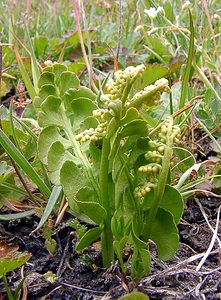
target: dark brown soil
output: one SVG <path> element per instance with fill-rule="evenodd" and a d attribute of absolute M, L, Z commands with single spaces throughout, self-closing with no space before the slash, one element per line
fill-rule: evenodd
<path fill-rule="evenodd" d="M 37 226 L 38 219 L 35 217 L 9 223 L 2 222 L 0 226 L 0 238 L 8 242 L 19 245 L 20 250 L 32 253 L 32 258 L 25 264 L 26 284 L 28 294 L 27 299 L 79 299 L 83 300 L 102 299 L 116 299 L 126 293 L 121 280 L 118 264 L 107 270 L 101 269 L 101 252 L 92 247 L 82 254 L 75 252 L 76 237 L 74 232 L 68 225 L 68 221 L 62 223 L 55 231 L 52 237 L 57 241 L 56 255 L 51 256 L 44 246 L 44 239 L 39 235 L 30 235 L 31 231 Z M 206 222 L 202 212 L 207 214 L 209 223 L 215 228 L 218 208 L 221 201 L 217 198 L 202 198 L 188 200 L 184 214 L 179 226 L 180 234 L 180 247 L 175 257 L 169 263 L 158 260 L 154 245 L 150 245 L 152 256 L 152 273 L 143 279 L 138 287 L 138 289 L 149 295 L 151 299 L 221 299 L 221 254 L 217 240 L 200 270 L 196 272 L 196 268 L 210 244 L 213 234 Z M 12 290 L 17 286 L 21 277 L 20 269 L 8 274 L 8 280 Z M 56 281 L 52 284 L 42 276 L 49 271 L 56 275 Z M 3 285 L 0 281 L 0 299 L 6 299 Z"/>
<path fill-rule="evenodd" d="M 24 295 L 23 299 L 38 299 L 44 300 L 48 299 L 99 300 L 117 299 L 126 293 L 125 286 L 120 273 L 120 269 L 117 263 L 108 270 L 101 269 L 101 253 L 95 245 L 80 254 L 75 251 L 76 237 L 74 230 L 69 225 L 70 217 L 68 214 L 63 221 L 54 231 L 52 238 L 56 240 L 56 253 L 52 256 L 45 248 L 45 242 L 40 233 L 32 235 L 32 230 L 36 228 L 39 220 L 36 216 L 17 221 L 0 223 L 0 240 L 18 245 L 20 251 L 29 251 L 32 255 L 31 259 L 25 264 L 24 271 L 26 277 L 23 294 L 27 293 L 27 298 Z M 151 274 L 142 279 L 137 289 L 148 295 L 152 299 L 181 299 L 185 300 L 200 299 L 216 300 L 221 299 L 221 225 L 218 218 L 220 207 L 220 198 L 200 196 L 187 200 L 182 220 L 179 225 L 180 239 L 180 246 L 175 257 L 168 262 L 163 262 L 158 259 L 154 244 L 149 245 L 152 258 Z M 7 274 L 10 287 L 14 291 L 21 279 L 21 268 Z M 197 160 L 206 160 L 211 153 L 211 145 L 203 140 L 204 155 L 196 152 Z M 213 238 L 215 229 L 219 221 L 219 226 L 214 245 L 208 252 L 204 263 L 199 270 L 197 267 L 207 251 Z M 56 280 L 52 283 L 45 279 L 44 274 L 50 271 L 56 276 Z M 0 300 L 7 299 L 2 281 L 0 279 Z M 205 144 L 210 146 L 205 150 Z M 216 156 L 217 152 L 211 154 Z"/>

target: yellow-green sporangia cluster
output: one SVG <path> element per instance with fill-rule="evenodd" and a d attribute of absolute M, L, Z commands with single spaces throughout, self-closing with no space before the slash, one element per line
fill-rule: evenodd
<path fill-rule="evenodd" d="M 161 92 L 170 92 L 170 89 L 168 85 L 168 80 L 164 78 L 156 81 L 154 85 L 149 85 L 139 92 L 135 94 L 132 98 L 129 98 L 128 95 L 132 85 L 136 79 L 142 76 L 145 70 L 145 66 L 142 64 L 135 67 L 131 65 L 124 70 L 119 70 L 114 73 L 113 79 L 109 79 L 105 87 L 104 93 L 100 99 L 103 104 L 103 108 L 98 109 L 93 112 L 93 117 L 97 119 L 99 124 L 96 129 L 92 128 L 88 129 L 80 133 L 76 136 L 76 140 L 80 142 L 93 141 L 95 142 L 105 136 L 108 123 L 112 118 L 118 116 L 121 111 L 131 107 L 139 108 L 143 104 L 149 107 L 158 106 L 161 100 Z"/>
<path fill-rule="evenodd" d="M 137 67 L 131 66 L 128 67 L 124 70 L 118 70 L 118 71 L 114 73 L 114 79 L 110 79 L 107 83 L 106 87 L 105 88 L 105 94 L 106 92 L 105 99 L 108 101 L 104 103 L 108 106 L 109 101 L 114 101 L 120 99 L 127 84 L 131 81 L 131 82 L 137 78 L 142 76 L 144 71 L 145 71 L 145 66 L 143 64 L 136 66 Z"/>
<path fill-rule="evenodd" d="M 133 98 L 131 99 L 131 103 L 135 102 L 138 99 L 142 99 L 142 104 L 144 104 L 149 107 L 156 106 L 160 105 L 161 101 L 161 96 L 162 92 L 170 93 L 170 89 L 168 85 L 168 80 L 164 78 L 160 78 L 162 79 L 157 80 L 154 85 L 150 85 L 146 87 L 142 90 L 135 94 Z"/>
<path fill-rule="evenodd" d="M 98 109 L 93 111 L 93 117 L 99 120 L 99 124 L 98 124 L 97 128 L 91 128 L 84 131 L 80 133 L 75 137 L 77 141 L 83 142 L 90 141 L 88 140 L 95 142 L 99 139 L 100 139 L 106 134 L 106 130 L 108 122 L 105 120 L 104 119 L 104 115 L 106 111 L 107 113 L 107 109 Z"/>
<path fill-rule="evenodd" d="M 104 104 L 104 108 L 97 109 L 93 113 L 93 117 L 97 119 L 99 123 L 96 129 L 91 128 L 80 133 L 76 136 L 76 140 L 81 142 L 92 141 L 96 141 L 102 138 L 106 133 L 106 129 L 108 124 L 108 120 L 115 115 L 112 104 L 114 101 L 115 105 L 118 100 L 121 103 L 120 99 L 126 86 L 128 83 L 132 84 L 134 80 L 138 77 L 142 76 L 142 75 L 146 67 L 142 64 L 135 67 L 131 66 L 127 67 L 124 71 L 120 70 L 114 73 L 114 79 L 109 79 L 106 85 L 105 90 L 105 94 L 101 96 L 101 100 Z M 120 108 L 122 108 L 122 104 Z"/>
<path fill-rule="evenodd" d="M 146 174 L 146 181 L 145 185 L 136 187 L 134 191 L 135 197 L 142 200 L 146 194 L 150 192 L 153 189 L 157 187 L 159 175 L 161 171 L 163 162 L 164 156 L 165 147 L 172 147 L 173 143 L 177 144 L 180 140 L 180 128 L 173 124 L 173 117 L 168 117 L 163 123 L 155 139 L 149 141 L 149 146 L 151 150 L 145 153 L 145 159 L 147 160 L 147 164 L 139 167 L 138 171 Z"/>

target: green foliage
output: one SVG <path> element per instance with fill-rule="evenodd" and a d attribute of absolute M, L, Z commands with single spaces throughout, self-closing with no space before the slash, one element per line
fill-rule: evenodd
<path fill-rule="evenodd" d="M 120 300 L 148 300 L 149 298 L 148 296 L 140 292 L 133 292 L 130 294 L 126 295 L 119 298 L 117 299 Z"/>
<path fill-rule="evenodd" d="M 197 112 L 197 116 L 205 125 L 208 130 L 208 131 L 213 132 L 213 136 L 220 139 L 221 135 L 219 128 L 221 121 L 221 108 L 220 110 L 221 102 L 217 99 L 211 101 L 211 97 L 208 97 L 207 101 L 200 104 L 199 109 Z"/>
<path fill-rule="evenodd" d="M 38 82 L 39 94 L 35 99 L 34 104 L 38 112 L 38 122 L 42 129 L 38 141 L 39 156 L 43 163 L 47 165 L 50 179 L 54 185 L 62 186 L 70 207 L 74 214 L 80 219 L 85 220 L 96 226 L 80 234 L 76 250 L 82 250 L 101 236 L 103 261 L 105 267 L 110 265 L 114 257 L 114 250 L 125 273 L 130 260 L 132 260 L 131 272 L 134 282 L 138 283 L 141 277 L 150 272 L 150 266 L 151 260 L 147 245 L 149 238 L 156 243 L 160 259 L 167 260 L 173 257 L 178 247 L 179 237 L 176 225 L 181 217 L 183 210 L 183 202 L 181 196 L 177 190 L 169 184 L 169 174 L 170 164 L 173 154 L 172 147 L 179 139 L 179 128 L 173 125 L 173 121 L 171 117 L 165 120 L 153 136 L 149 136 L 150 125 L 147 120 L 143 118 L 142 111 L 144 106 L 150 110 L 160 104 L 162 91 L 169 92 L 168 82 L 164 79 L 157 80 L 154 85 L 148 86 L 134 95 L 130 95 L 131 88 L 138 77 L 142 76 L 145 68 L 143 65 L 135 67 L 129 67 L 123 71 L 115 72 L 114 77 L 107 82 L 104 93 L 98 102 L 96 95 L 89 89 L 80 85 L 78 78 L 63 65 L 59 64 L 55 64 L 43 70 Z M 133 254 L 125 263 L 122 257 L 125 245 L 133 245 Z"/>
<path fill-rule="evenodd" d="M 16 7 L 9 3 L 9 12 L 5 12 L 5 4 L 1 2 L 2 30 L 3 40 L 8 41 L 10 45 L 2 45 L 3 65 L 10 74 L 3 72 L 2 91 L 6 91 L 9 83 L 15 85 L 14 78 L 22 76 L 31 99 L 35 101 L 35 108 L 38 112 L 38 124 L 43 128 L 38 139 L 38 153 L 42 163 L 46 165 L 51 182 L 56 186 L 52 191 L 46 174 L 36 161 L 35 142 L 36 136 L 31 136 L 9 118 L 1 118 L 2 131 L 0 132 L 1 154 L 5 150 L 40 190 L 45 198 L 49 199 L 38 228 L 43 225 L 59 199 L 62 186 L 72 211 L 78 218 L 96 226 L 88 231 L 80 234 L 78 248 L 81 249 L 101 235 L 104 265 L 109 265 L 115 251 L 125 273 L 129 262 L 123 263 L 122 254 L 125 246 L 133 246 L 132 267 L 131 272 L 135 281 L 144 274 L 149 272 L 150 256 L 146 245 L 149 239 L 155 240 L 161 259 L 167 259 L 173 256 L 178 244 L 178 235 L 176 227 L 183 210 L 182 197 L 192 192 L 192 188 L 207 178 L 201 178 L 192 182 L 188 179 L 192 170 L 198 169 L 193 155 L 187 150 L 175 147 L 167 134 L 163 123 L 153 135 L 148 134 L 163 118 L 163 112 L 168 116 L 167 102 L 162 103 L 160 93 L 169 89 L 164 82 L 153 84 L 162 77 L 167 76 L 174 91 L 170 96 L 170 113 L 185 106 L 186 102 L 195 97 L 205 97 L 200 105 L 196 104 L 196 115 L 199 120 L 199 124 L 212 140 L 220 153 L 220 146 L 215 138 L 220 138 L 220 92 L 219 59 L 212 53 L 220 51 L 220 41 L 216 39 L 217 46 L 211 37 L 211 31 L 207 18 L 198 18 L 204 14 L 203 7 L 198 7 L 197 15 L 192 3 L 185 2 L 164 3 L 162 9 L 155 9 L 163 4 L 159 1 L 145 2 L 123 1 L 122 6 L 122 27 L 119 63 L 120 67 L 145 61 L 146 69 L 134 86 L 136 78 L 129 67 L 126 77 L 124 72 L 116 72 L 113 79 L 109 81 L 100 100 L 89 88 L 81 86 L 75 73 L 82 70 L 85 65 L 81 57 L 79 38 L 77 32 L 72 32 L 74 16 L 69 14 L 72 7 L 70 1 L 61 1 L 55 5 L 43 3 L 37 10 L 32 2 L 32 17 L 25 24 L 19 20 L 25 10 L 24 3 Z M 102 8 L 92 0 L 84 4 L 89 28 L 95 29 L 83 32 L 83 40 L 89 44 L 89 39 L 93 37 L 93 71 L 102 77 L 106 75 L 100 71 L 111 65 L 118 41 L 117 32 L 117 4 L 106 2 Z M 14 183 L 12 167 L 2 158 L 1 163 L 0 178 L 1 206 L 9 197 L 18 198 L 29 194 Z M 212 1 L 209 6 L 212 26 L 215 37 L 219 34 L 220 17 L 213 12 L 218 11 L 218 1 Z M 49 57 L 53 61 L 65 61 L 65 65 L 55 64 L 45 68 L 41 76 L 39 77 L 44 60 Z M 0 216 L 4 220 L 22 217 L 35 213 L 31 210 L 26 212 Z M 14 67 L 15 56 L 20 70 L 20 75 Z M 188 125 L 188 111 L 181 125 Z M 155 17 L 148 12 L 151 6 L 156 12 Z M 88 81 L 84 72 L 81 76 L 81 82 Z M 161 244 L 165 244 L 172 245 L 165 251 Z M 53 17 L 41 12 L 53 11 Z M 170 162 L 174 155 L 174 165 L 170 170 Z M 167 124 L 166 128 L 172 134 L 173 128 Z M 177 182 L 177 186 L 171 187 L 171 180 Z M 139 87 L 143 89 L 141 93 L 134 94 Z M 163 227 L 162 220 L 169 226 Z M 15 45 L 14 52 L 11 47 L 11 43 Z M 181 88 L 180 78 L 184 78 Z M 162 144 L 167 145 L 162 152 Z M 156 110 L 160 103 L 162 109 Z M 179 181 L 178 174 L 183 174 Z M 152 145 L 157 139 L 157 145 Z"/>
<path fill-rule="evenodd" d="M 77 219 L 73 219 L 69 225 L 70 227 L 75 229 L 76 231 L 77 239 L 80 240 L 85 233 L 87 229 L 87 227 L 80 223 Z"/>
<path fill-rule="evenodd" d="M 52 255 L 54 255 L 56 250 L 56 244 L 57 246 L 56 240 L 52 238 L 53 230 L 47 225 L 46 225 L 43 230 L 42 235 L 42 236 L 45 240 L 45 247 L 49 252 Z"/>
<path fill-rule="evenodd" d="M 160 95 L 164 91 L 170 91 L 164 81 L 153 83 L 164 76 L 168 77 L 174 93 L 170 97 L 170 114 L 177 108 L 184 109 L 186 103 L 196 96 L 204 99 L 200 105 L 196 105 L 196 114 L 199 124 L 212 140 L 220 153 L 220 146 L 216 138 L 220 138 L 220 94 L 219 57 L 214 52 L 220 53 L 220 41 L 216 39 L 216 45 L 211 37 L 211 30 L 216 38 L 219 34 L 220 17 L 213 12 L 218 11 L 218 2 L 214 1 L 209 4 L 212 29 L 208 25 L 208 18 L 198 18 L 204 14 L 204 8 L 198 7 L 197 15 L 192 3 L 186 2 L 165 3 L 161 9 L 161 1 L 144 2 L 124 1 L 122 5 L 122 21 L 124 29 L 121 33 L 119 63 L 120 67 L 146 61 L 146 68 L 144 72 L 133 73 L 134 68 L 127 68 L 127 72 L 116 71 L 113 80 L 108 82 L 102 95 L 98 97 L 89 89 L 81 85 L 75 73 L 83 69 L 85 65 L 81 58 L 79 38 L 77 32 L 66 34 L 73 30 L 73 16 L 69 14 L 72 7 L 69 0 L 54 4 L 43 4 L 37 9 L 32 9 L 32 17 L 25 23 L 19 20 L 25 10 L 24 3 L 16 7 L 9 3 L 9 13 L 4 10 L 4 3 L 0 4 L 2 20 L 1 25 L 3 40 L 8 41 L 10 45 L 2 45 L 3 65 L 10 73 L 3 72 L 1 91 L 5 93 L 9 83 L 15 85 L 14 78 L 22 76 L 31 99 L 35 101 L 35 108 L 38 112 L 38 124 L 43 128 L 38 139 L 38 151 L 41 162 L 46 165 L 51 182 L 56 186 L 52 192 L 45 170 L 36 163 L 35 141 L 37 137 L 30 129 L 24 131 L 10 118 L 1 118 L 1 129 L 0 133 L 1 153 L 6 152 L 49 200 L 38 228 L 43 225 L 59 199 L 62 187 L 72 211 L 78 218 L 96 226 L 88 231 L 79 234 L 78 249 L 82 249 L 101 235 L 104 266 L 109 265 L 115 251 L 125 274 L 129 261 L 124 263 L 122 255 L 125 246 L 133 246 L 133 252 L 131 273 L 135 281 L 150 270 L 150 255 L 147 249 L 148 240 L 152 239 L 156 243 L 161 259 L 168 259 L 174 255 L 178 242 L 177 226 L 183 210 L 182 197 L 187 196 L 197 184 L 208 179 L 203 177 L 191 182 L 189 178 L 192 170 L 199 169 L 192 154 L 186 150 L 172 146 L 180 136 L 175 136 L 173 141 L 169 138 L 176 130 L 169 117 L 164 127 L 164 120 L 153 135 L 148 134 L 163 118 L 162 111 L 167 115 L 167 102 L 163 106 Z M 118 43 L 116 3 L 105 3 L 102 8 L 93 1 L 88 1 L 84 6 L 89 27 L 95 29 L 83 32 L 83 38 L 90 50 L 89 39 L 93 36 L 93 71 L 102 77 L 106 75 L 99 70 L 111 64 Z M 1 158 L 0 183 L 1 205 L 4 205 L 9 197 L 16 198 L 29 195 L 15 183 L 12 169 L 6 160 Z M 23 217 L 33 214 L 34 210 L 25 212 L 0 216 L 3 221 Z M 41 63 L 49 57 L 54 61 L 65 61 L 66 65 L 54 64 L 46 68 L 40 77 L 41 67 L 47 64 Z M 53 18 L 41 13 L 48 10 L 53 11 Z M 20 70 L 20 75 L 14 67 L 15 56 Z M 151 5 L 156 12 L 155 17 L 148 12 Z M 170 170 L 170 162 L 175 155 L 174 166 Z M 188 112 L 181 124 L 188 123 Z M 140 73 L 141 80 L 132 85 Z M 81 83 L 86 81 L 84 72 L 81 77 Z M 177 186 L 171 187 L 171 180 L 177 182 Z M 143 90 L 134 94 L 140 86 Z M 168 244 L 167 251 L 161 246 Z M 15 45 L 14 52 L 11 48 L 11 43 Z M 179 78 L 183 78 L 182 89 Z M 162 109 L 156 109 L 162 103 Z M 102 13 L 103 18 L 96 18 Z M 179 173 L 184 174 L 178 179 Z M 162 152 L 162 145 L 166 146 Z"/>
<path fill-rule="evenodd" d="M 18 252 L 18 247 L 14 245 L 11 244 L 9 245 L 3 241 L 1 241 L 0 244 L 1 248 L 0 263 L 0 277 L 1 277 L 5 274 L 19 267 L 25 263 L 26 261 L 30 259 L 30 254 L 23 252 L 25 253 Z"/>
<path fill-rule="evenodd" d="M 19 252 L 17 246 L 12 244 L 8 244 L 4 241 L 0 241 L 0 250 L 1 248 L 0 255 L 0 278 L 2 278 L 7 294 L 9 300 L 16 300 L 20 299 L 19 294 L 24 280 L 21 281 L 13 295 L 8 286 L 6 275 L 6 273 L 7 273 L 16 269 L 23 265 L 26 262 L 30 259 L 31 256 L 32 255 L 26 252 Z"/>

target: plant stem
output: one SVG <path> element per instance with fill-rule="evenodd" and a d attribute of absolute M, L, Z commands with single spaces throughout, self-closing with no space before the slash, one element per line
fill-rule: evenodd
<path fill-rule="evenodd" d="M 172 140 L 170 136 L 172 130 L 168 130 L 167 137 L 167 145 L 165 145 L 164 156 L 162 163 L 162 168 L 160 173 L 159 176 L 156 190 L 154 192 L 154 203 L 150 210 L 150 211 L 147 217 L 148 219 L 145 225 L 144 226 L 143 240 L 147 242 L 150 237 L 150 236 L 153 224 L 164 193 L 170 166 L 170 163 L 173 152 L 172 147 Z"/>
<path fill-rule="evenodd" d="M 108 192 L 108 175 L 109 163 L 108 159 L 110 151 L 110 139 L 108 138 L 104 138 L 103 141 L 101 159 L 99 185 L 100 183 L 100 203 L 105 209 L 107 213 L 107 215 L 106 219 L 104 223 L 104 229 L 101 235 L 102 249 L 102 258 L 103 266 L 105 267 L 109 267 L 114 258 L 113 239 L 113 235 L 111 229 L 111 220 L 112 216 L 111 209 Z"/>
<path fill-rule="evenodd" d="M 11 292 L 8 285 L 6 276 L 4 273 L 2 276 L 2 280 L 4 284 L 5 289 L 7 293 L 8 297 L 9 300 L 15 300 L 12 293 Z"/>
<path fill-rule="evenodd" d="M 75 137 L 72 131 L 71 124 L 70 126 L 70 121 L 68 121 L 66 116 L 64 110 L 61 110 L 62 116 L 64 121 L 64 125 L 63 127 L 65 131 L 67 136 L 71 142 L 72 144 L 75 155 L 80 159 L 85 168 L 87 177 L 90 181 L 98 195 L 99 193 L 99 189 L 97 183 L 94 178 L 92 171 L 91 166 L 86 156 L 85 157 L 81 150 L 79 144 L 75 139 Z"/>

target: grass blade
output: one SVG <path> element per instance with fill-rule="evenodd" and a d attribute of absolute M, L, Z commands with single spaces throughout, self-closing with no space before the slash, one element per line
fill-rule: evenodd
<path fill-rule="evenodd" d="M 14 47 L 14 51 L 18 64 L 20 71 L 26 87 L 31 98 L 32 99 L 34 99 L 37 94 L 31 80 L 27 71 L 23 63 L 20 55 L 16 47 Z"/>
<path fill-rule="evenodd" d="M 208 135 L 216 146 L 217 149 L 220 154 L 221 152 L 221 146 L 218 142 L 213 136 L 206 126 L 197 118 L 195 117 L 197 121 L 204 130 Z"/>
<path fill-rule="evenodd" d="M 38 79 L 40 76 L 40 72 L 38 64 L 34 51 L 32 42 L 30 36 L 28 28 L 26 22 L 24 22 L 25 33 L 26 33 L 27 38 L 29 46 L 29 48 L 31 56 L 32 74 L 32 76 L 35 90 L 38 94 Z"/>
<path fill-rule="evenodd" d="M 30 216 L 34 214 L 35 212 L 35 210 L 33 209 L 31 210 L 25 211 L 20 213 L 8 214 L 0 214 L 0 220 L 5 221 L 9 221 L 17 219 L 25 218 Z"/>
<path fill-rule="evenodd" d="M 0 128 L 0 143 L 5 150 L 8 154 L 27 175 L 38 187 L 41 192 L 46 196 L 50 196 L 51 192 L 47 185 L 44 182 L 35 170 L 22 154 L 15 146 L 10 140 L 6 134 Z"/>
<path fill-rule="evenodd" d="M 29 196 L 27 192 L 27 191 L 24 190 L 14 184 L 11 184 L 7 182 L 4 182 L 0 184 L 0 190 L 1 192 L 1 187 L 5 190 L 6 188 L 9 192 L 10 191 L 26 196 Z M 42 201 L 44 200 L 34 194 L 32 195 L 33 199 L 34 199 L 40 203 L 44 202 Z"/>
<path fill-rule="evenodd" d="M 31 137 L 32 137 L 35 142 L 37 142 L 37 138 L 38 138 L 36 134 L 24 123 L 25 122 L 20 119 L 14 116 L 13 115 L 13 119 L 15 119 L 17 123 L 18 122 L 23 128 L 24 130 L 25 128 L 25 132 L 26 130 Z"/>
<path fill-rule="evenodd" d="M 60 196 L 62 191 L 62 187 L 60 186 L 54 186 L 54 187 L 50 196 L 47 204 L 41 219 L 36 229 L 33 231 L 31 232 L 33 233 L 40 229 L 44 224 L 47 220 L 51 213 L 54 207 Z"/>
<path fill-rule="evenodd" d="M 25 124 L 22 120 L 17 118 L 14 116 L 12 117 L 24 128 L 33 139 L 33 140 L 36 144 L 36 148 L 37 146 L 37 135 Z M 51 188 L 51 183 L 48 176 L 45 166 L 43 164 L 39 158 L 39 160 L 40 164 L 44 178 L 45 182 L 49 188 L 50 190 Z M 23 120 L 28 121 L 35 121 L 33 120 L 25 119 Z"/>
<path fill-rule="evenodd" d="M 198 74 L 200 78 L 207 88 L 211 90 L 216 98 L 220 100 L 218 101 L 221 101 L 221 98 L 212 84 L 208 79 L 201 68 L 200 68 L 194 61 L 193 66 L 195 70 Z"/>
<path fill-rule="evenodd" d="M 190 42 L 188 56 L 187 63 L 185 71 L 182 85 L 180 101 L 179 105 L 179 109 L 183 108 L 185 104 L 185 99 L 187 91 L 189 78 L 190 78 L 190 73 L 192 65 L 194 50 L 194 29 L 192 17 L 191 13 L 189 10 L 190 22 L 190 31 L 191 33 L 190 38 Z"/>
<path fill-rule="evenodd" d="M 9 112 L 10 124 L 12 132 L 13 140 L 13 141 L 20 152 L 21 152 L 21 149 L 19 144 L 17 140 L 15 129 L 13 119 L 13 111 L 12 113 L 13 106 L 12 102 L 10 103 Z"/>
<path fill-rule="evenodd" d="M 182 192 L 187 190 L 197 185 L 198 184 L 203 182 L 206 181 L 211 180 L 209 179 L 220 178 L 221 176 L 221 175 L 211 175 L 213 176 L 203 177 L 205 178 L 200 178 L 194 181 L 190 182 L 187 184 L 183 186 L 178 189 L 181 194 L 182 194 Z M 177 187 L 175 186 L 174 186 L 175 188 Z"/>

